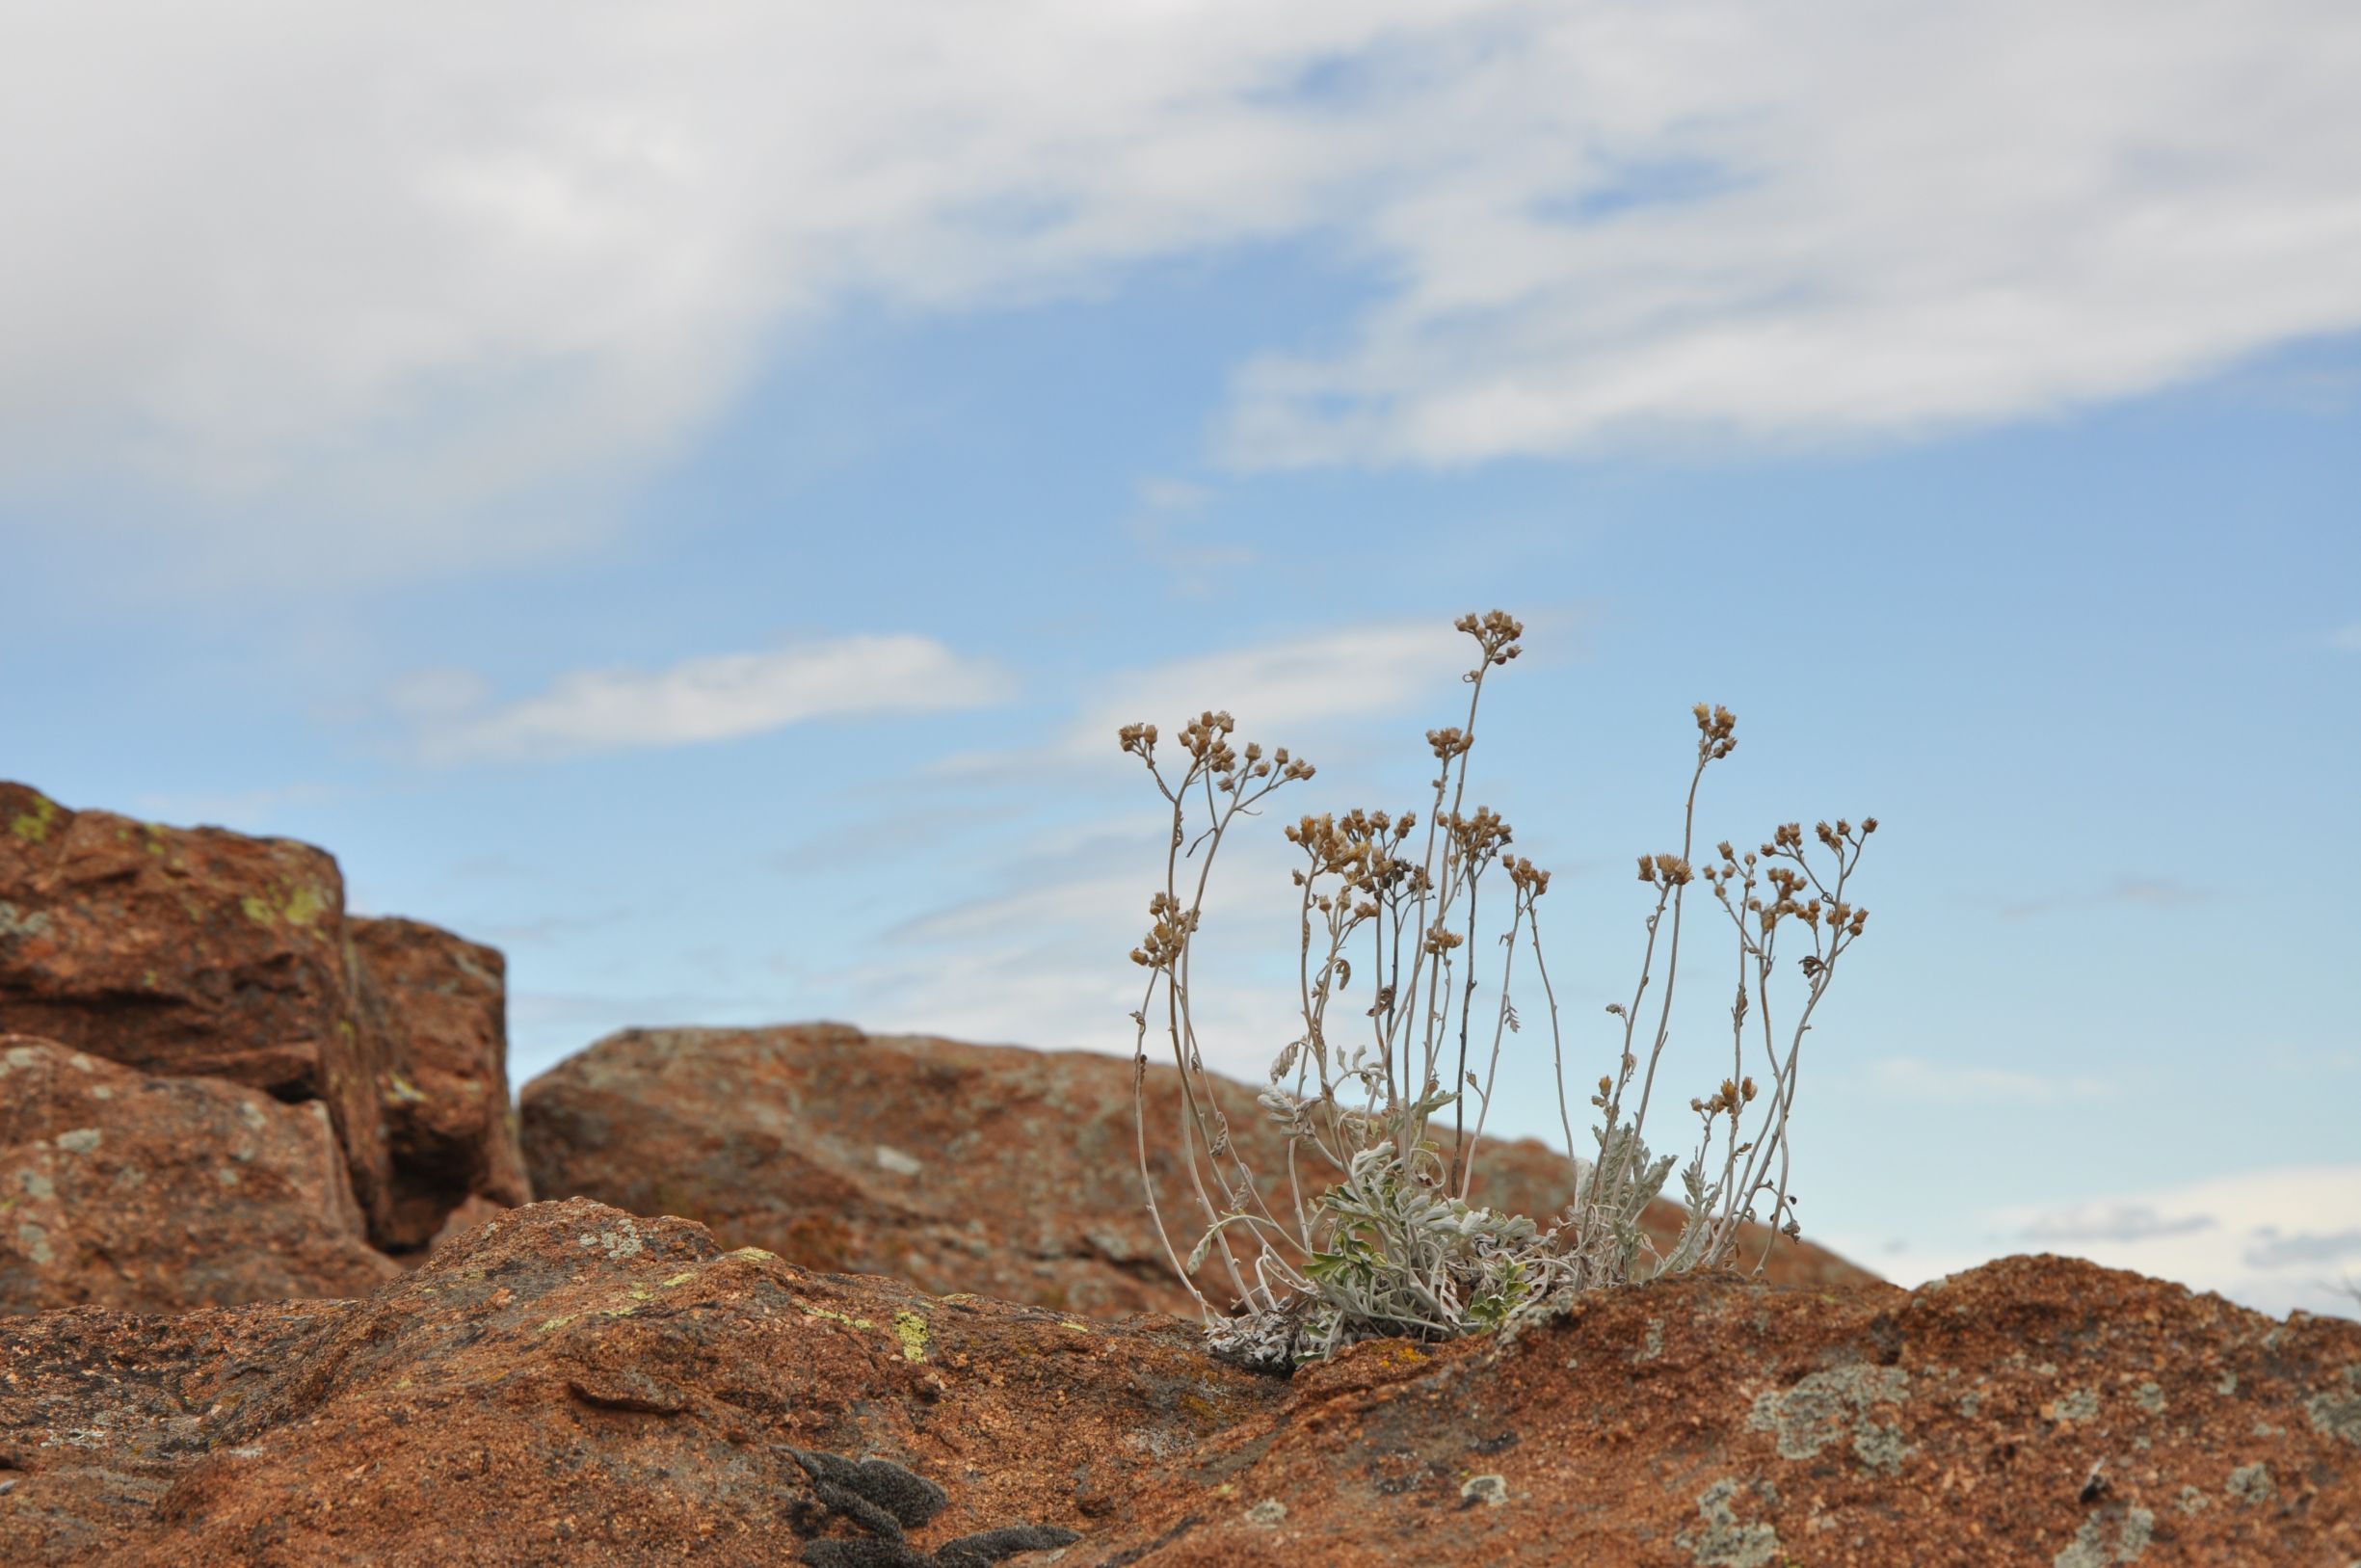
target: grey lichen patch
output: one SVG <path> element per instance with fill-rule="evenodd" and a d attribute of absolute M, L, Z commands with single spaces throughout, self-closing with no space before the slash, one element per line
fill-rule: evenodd
<path fill-rule="evenodd" d="M 2177 1500 L 2177 1505 L 2185 1514 L 2195 1515 L 2211 1504 L 2211 1500 L 2202 1490 L 2193 1485 L 2184 1485 Z"/>
<path fill-rule="evenodd" d="M 921 1175 L 925 1169 L 923 1161 L 898 1149 L 882 1143 L 875 1146 L 874 1155 L 877 1165 L 882 1169 L 893 1174 L 912 1177 Z"/>
<path fill-rule="evenodd" d="M 2127 1509 L 2118 1522 L 2112 1549 L 2107 1543 L 2107 1509 L 2092 1513 L 2085 1519 L 2072 1543 L 2054 1556 L 2053 1568 L 2104 1568 L 2108 1565 L 2133 1562 L 2143 1555 L 2153 1535 L 2154 1514 L 2148 1509 L 2134 1507 Z"/>
<path fill-rule="evenodd" d="M 1640 1362 L 1653 1361 L 1661 1357 L 1664 1344 L 1664 1324 L 1661 1318 L 1650 1318 L 1646 1324 L 1643 1346 L 1635 1359 Z"/>
<path fill-rule="evenodd" d="M 607 1231 L 582 1236 L 576 1238 L 577 1245 L 586 1250 L 601 1251 L 609 1260 L 618 1261 L 637 1255 L 644 1251 L 644 1245 L 635 1232 L 626 1225 Z"/>
<path fill-rule="evenodd" d="M 1975 1419 L 1979 1413 L 1984 1395 L 1980 1390 L 1968 1394 L 1960 1398 L 1957 1408 L 1962 1418 Z"/>
<path fill-rule="evenodd" d="M 1890 1474 L 1911 1450 L 1896 1423 L 1871 1421 L 1869 1412 L 1873 1405 L 1900 1403 L 1908 1395 L 1910 1373 L 1898 1368 L 1858 1365 L 1814 1372 L 1784 1393 L 1766 1392 L 1756 1398 L 1748 1421 L 1751 1430 L 1773 1432 L 1780 1456 L 1794 1462 L 1815 1457 L 1829 1444 L 1850 1432 L 1862 1462 L 1872 1470 Z"/>
<path fill-rule="evenodd" d="M 12 903 L 0 900 L 0 938 L 39 936 L 51 925 L 51 917 L 44 912 L 37 911 L 27 914 Z"/>
<path fill-rule="evenodd" d="M 55 1198 L 55 1185 L 49 1177 L 38 1171 L 26 1170 L 17 1173 L 16 1179 L 19 1186 L 27 1196 L 33 1199 L 45 1201 Z"/>
<path fill-rule="evenodd" d="M 1912 1450 L 1897 1424 L 1890 1422 L 1870 1422 L 1865 1418 L 1856 1427 L 1854 1450 L 1867 1470 L 1883 1475 L 1894 1475 Z"/>
<path fill-rule="evenodd" d="M 2234 1499 L 2250 1505 L 2260 1504 L 2273 1496 L 2275 1489 L 2266 1462 L 2258 1461 L 2232 1472 L 2225 1484 L 2225 1489 Z"/>
<path fill-rule="evenodd" d="M 2231 1370 L 2224 1370 L 2215 1384 L 2215 1392 L 2225 1396 L 2235 1395 L 2239 1386 L 2238 1374 Z"/>
<path fill-rule="evenodd" d="M 2338 1438 L 2356 1447 L 2361 1447 L 2361 1366 L 2347 1367 L 2342 1373 L 2347 1391 L 2341 1395 L 2333 1392 L 2321 1393 L 2307 1399 L 2304 1409 L 2311 1424 L 2322 1434 Z"/>
<path fill-rule="evenodd" d="M 1781 1547 L 1775 1527 L 1767 1523 L 1740 1524 L 1731 1504 L 1739 1485 L 1734 1478 L 1726 1477 L 1713 1483 L 1695 1500 L 1704 1527 L 1680 1533 L 1675 1539 L 1702 1568 L 1764 1568 L 1775 1560 Z"/>
<path fill-rule="evenodd" d="M 2161 1385 L 2151 1380 L 2142 1383 L 2135 1394 L 2135 1400 L 2142 1410 L 2153 1415 L 2162 1415 L 2167 1406 Z"/>
<path fill-rule="evenodd" d="M 2100 1406 L 2099 1395 L 2094 1389 L 2084 1388 L 2071 1391 L 2056 1401 L 2055 1408 L 2056 1420 L 2079 1422 L 2087 1422 L 2098 1416 Z"/>
<path fill-rule="evenodd" d="M 1471 1477 L 1461 1486 L 1459 1494 L 1464 1505 L 1481 1504 L 1491 1506 L 1499 1506 L 1508 1502 L 1509 1493 L 1504 1477 L 1497 1474 L 1482 1474 Z"/>
<path fill-rule="evenodd" d="M 1288 1511 L 1286 1504 L 1279 1500 L 1266 1498 L 1258 1502 L 1245 1511 L 1244 1519 L 1248 1525 L 1259 1528 L 1275 1528 L 1285 1520 Z"/>
<path fill-rule="evenodd" d="M 46 1265 L 54 1262 L 54 1254 L 49 1242 L 46 1228 L 30 1220 L 20 1222 L 15 1230 L 19 1250 L 37 1265 Z"/>
<path fill-rule="evenodd" d="M 95 1128 L 83 1128 L 68 1130 L 58 1135 L 56 1141 L 60 1150 L 78 1155 L 88 1155 L 96 1152 L 103 1140 L 101 1130 Z"/>

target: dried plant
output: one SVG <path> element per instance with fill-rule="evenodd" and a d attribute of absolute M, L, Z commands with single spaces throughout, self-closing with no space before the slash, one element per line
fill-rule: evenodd
<path fill-rule="evenodd" d="M 1124 726 L 1121 747 L 1140 759 L 1172 811 L 1164 885 L 1150 900 L 1151 930 L 1129 956 L 1151 973 L 1136 1023 L 1134 1092 L 1137 1157 L 1150 1211 L 1173 1266 L 1206 1314 L 1216 1347 L 1255 1363 L 1284 1367 L 1377 1334 L 1437 1340 L 1493 1327 L 1552 1296 L 1671 1271 L 1726 1266 L 1764 1193 L 1771 1222 L 1793 1236 L 1787 1137 L 1804 1032 L 1868 914 L 1845 896 L 1873 820 L 1818 825 L 1813 837 L 1832 864 L 1815 865 L 1796 823 L 1741 858 L 1726 840 L 1700 869 L 1691 866 L 1697 795 L 1707 767 L 1735 749 L 1735 715 L 1702 704 L 1679 852 L 1640 856 L 1639 874 L 1655 893 L 1633 998 L 1608 1006 L 1623 1035 L 1616 1070 L 1597 1081 L 1596 1160 L 1575 1160 L 1575 1201 L 1550 1229 L 1472 1204 L 1474 1165 L 1507 1037 L 1523 1027 L 1511 992 L 1520 952 L 1529 952 L 1545 1003 L 1563 1129 L 1574 1144 L 1564 1087 L 1565 1046 L 1539 928 L 1551 873 L 1509 853 L 1511 827 L 1486 806 L 1466 807 L 1469 763 L 1487 678 L 1521 654 L 1522 624 L 1498 610 L 1455 623 L 1479 649 L 1463 724 L 1426 732 L 1436 770 L 1426 810 L 1303 815 L 1285 832 L 1297 850 L 1299 1033 L 1279 1051 L 1259 1103 L 1286 1137 L 1287 1168 L 1278 1209 L 1234 1141 L 1205 1068 L 1192 1009 L 1190 964 L 1213 864 L 1229 834 L 1276 791 L 1314 774 L 1288 751 L 1232 745 L 1232 716 L 1209 708 L 1185 724 L 1167 763 L 1153 724 Z M 1643 1135 L 1672 1026 L 1687 890 L 1702 879 L 1733 930 L 1739 975 L 1731 1010 L 1732 1070 L 1711 1097 L 1691 1099 L 1700 1139 L 1682 1176 L 1688 1215 L 1671 1248 L 1658 1251 L 1640 1221 L 1675 1164 L 1650 1153 Z M 1146 1072 L 1151 1029 L 1168 1045 L 1180 1076 L 1175 1119 L 1201 1236 L 1185 1262 L 1173 1242 L 1151 1172 Z M 1772 984 L 1781 935 L 1800 924 L 1809 934 L 1803 1003 L 1783 1035 L 1773 1028 Z M 1498 1000 L 1482 1041 L 1476 1016 L 1479 915 L 1490 910 L 1501 951 Z M 1662 939 L 1664 971 L 1653 1032 L 1641 1042 L 1637 1025 Z M 1216 1259 L 1231 1300 L 1218 1310 L 1196 1279 Z M 1369 1004 L 1339 1005 L 1357 973 Z M 1505 878 L 1505 921 L 1483 894 Z M 1746 1068 L 1759 1042 L 1768 1096 Z"/>

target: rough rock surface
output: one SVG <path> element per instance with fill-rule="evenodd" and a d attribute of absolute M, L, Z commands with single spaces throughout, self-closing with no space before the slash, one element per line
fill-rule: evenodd
<path fill-rule="evenodd" d="M 521 1095 L 524 1146 L 535 1190 L 545 1196 L 584 1195 L 639 1213 L 697 1219 L 731 1244 L 756 1244 L 809 1266 L 890 1274 L 936 1292 L 968 1290 L 1100 1316 L 1190 1309 L 1143 1209 L 1135 1165 L 1131 1062 L 1103 1054 L 974 1046 L 929 1038 L 868 1036 L 841 1024 L 814 1024 L 766 1029 L 628 1030 L 607 1038 L 526 1084 Z M 1543 1217 L 1571 1198 L 1565 1160 L 1537 1143 L 1488 1143 L 1478 1167 L 1475 1201 Z M 1259 1174 L 1284 1173 L 1286 1150 L 1244 1085 L 1222 1085 L 1232 1132 Z M 1817 1247 L 1785 1243 L 1773 1251 L 1769 1278 L 1782 1283 L 1854 1284 L 1873 1277 Z M 1186 1195 L 1168 1148 L 1151 1145 L 1167 1215 L 1181 1215 Z M 1150 1067 L 1150 1105 L 1172 1103 L 1174 1069 Z M 1681 1210 L 1659 1202 L 1649 1216 L 1659 1236 L 1674 1234 Z M 1196 1238 L 1176 1229 L 1175 1243 L 1185 1251 Z"/>
<path fill-rule="evenodd" d="M 1876 1283 L 1825 1290 L 1697 1277 L 1602 1293 L 1509 1338 L 1427 1348 L 1378 1341 L 1282 1380 L 1207 1361 L 1189 1327 L 1164 1316 L 1109 1324 L 977 1298 L 930 1298 L 886 1279 L 816 1275 L 757 1251 L 724 1252 L 701 1226 L 633 1217 L 580 1200 L 529 1207 L 479 1228 L 363 1302 L 274 1303 L 156 1318 L 89 1308 L 0 1321 L 0 1561 L 110 1563 L 974 1563 L 1005 1546 L 1080 1537 L 1058 1554 L 1011 1559 L 1077 1568 L 1474 1562 L 1593 1565 L 2347 1564 L 2361 1557 L 2361 1323 L 2295 1315 L 2284 1324 L 2167 1284 L 2056 1258 L 2012 1258 L 1912 1293 Z"/>
<path fill-rule="evenodd" d="M 0 1312 L 24 1312 L 89 1303 L 148 1312 L 290 1296 L 360 1295 L 398 1270 L 369 1245 L 323 1104 L 285 1105 L 259 1091 L 218 1079 L 149 1076 L 51 1042 L 0 1034 Z"/>
<path fill-rule="evenodd" d="M 469 1193 L 511 1204 L 527 1197 L 507 1105 L 499 958 L 490 950 L 413 921 L 346 918 L 339 868 L 326 852 L 288 839 L 252 837 L 214 828 L 177 830 L 97 811 L 73 811 L 22 784 L 0 783 L 0 1028 L 57 1041 L 155 1076 L 226 1079 L 292 1103 L 316 1100 L 327 1107 L 372 1240 L 383 1249 L 421 1246 Z"/>
<path fill-rule="evenodd" d="M 384 1043 L 377 1054 L 385 1063 L 381 1099 L 389 1160 L 390 1191 L 379 1238 L 392 1247 L 413 1247 L 425 1243 L 456 1209 L 472 1198 L 511 1207 L 530 1200 L 506 1078 L 505 962 L 499 951 L 412 919 L 365 918 L 350 921 L 364 1029 Z"/>

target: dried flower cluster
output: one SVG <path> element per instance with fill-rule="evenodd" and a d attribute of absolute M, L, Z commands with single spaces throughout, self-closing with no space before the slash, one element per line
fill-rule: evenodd
<path fill-rule="evenodd" d="M 1514 832 L 1490 807 L 1466 805 L 1467 772 L 1487 674 L 1520 656 L 1522 624 L 1499 610 L 1455 623 L 1479 647 L 1463 723 L 1426 731 L 1438 768 L 1426 811 L 1301 814 L 1284 833 L 1298 850 L 1300 1033 L 1279 1051 L 1260 1103 L 1289 1139 L 1286 1188 L 1260 1181 L 1234 1144 L 1203 1065 L 1191 1010 L 1189 961 L 1213 864 L 1229 832 L 1273 792 L 1315 771 L 1287 751 L 1232 745 L 1232 715 L 1207 708 L 1182 726 L 1171 766 L 1159 760 L 1154 725 L 1123 726 L 1119 742 L 1141 761 L 1172 811 L 1165 883 L 1149 900 L 1150 928 L 1129 956 L 1151 973 L 1139 1011 L 1134 1089 L 1138 1162 L 1150 1210 L 1173 1265 L 1207 1316 L 1217 1346 L 1251 1360 L 1285 1366 L 1375 1334 L 1442 1338 L 1490 1327 L 1560 1293 L 1731 1262 L 1741 1227 L 1766 1200 L 1771 1223 L 1794 1236 L 1787 1138 L 1801 1040 L 1844 951 L 1861 936 L 1868 917 L 1846 891 L 1874 818 L 1817 825 L 1817 862 L 1795 823 L 1742 858 L 1724 840 L 1703 865 L 1692 864 L 1696 798 L 1706 768 L 1736 749 L 1734 713 L 1701 703 L 1680 851 L 1639 855 L 1637 877 L 1653 890 L 1638 981 L 1630 1000 L 1607 1005 L 1622 1033 L 1614 1070 L 1597 1080 L 1596 1160 L 1575 1160 L 1575 1200 L 1550 1229 L 1472 1205 L 1474 1155 L 1492 1105 L 1505 1037 L 1522 1026 L 1511 994 L 1519 954 L 1529 952 L 1547 1008 L 1563 1128 L 1574 1145 L 1563 1082 L 1564 1043 L 1538 927 L 1551 872 L 1508 852 Z M 1688 1218 L 1669 1251 L 1657 1248 L 1639 1223 L 1675 1163 L 1650 1153 L 1642 1135 L 1670 1034 L 1687 890 L 1702 880 L 1727 915 L 1738 958 L 1730 1071 L 1711 1094 L 1688 1100 L 1702 1132 L 1682 1176 Z M 1165 1038 L 1180 1076 L 1181 1164 L 1202 1217 L 1201 1238 L 1184 1262 L 1172 1242 L 1150 1169 L 1145 1076 L 1150 1029 Z M 1496 868 L 1507 877 L 1498 1004 L 1480 1040 L 1474 1005 L 1481 893 Z M 1783 1036 L 1773 1030 L 1772 979 L 1783 928 L 1801 924 L 1805 998 Z M 1637 1035 L 1661 939 L 1665 973 L 1651 1036 Z M 1196 1279 L 1215 1260 L 1231 1299 L 1218 1310 Z M 1338 1007 L 1359 963 L 1369 997 L 1366 1007 Z M 1328 1173 L 1308 1199 L 1303 1163 Z M 1747 1062 L 1759 1045 L 1761 1084 Z"/>

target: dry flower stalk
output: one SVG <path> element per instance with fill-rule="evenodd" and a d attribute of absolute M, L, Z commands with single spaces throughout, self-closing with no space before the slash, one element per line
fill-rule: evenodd
<path fill-rule="evenodd" d="M 1271 794 L 1315 771 L 1287 751 L 1232 745 L 1232 715 L 1208 708 L 1185 723 L 1165 761 L 1155 726 L 1134 723 L 1118 731 L 1172 809 L 1164 886 L 1149 900 L 1150 929 L 1129 956 L 1151 973 L 1135 1023 L 1135 1148 L 1148 1207 L 1172 1265 L 1201 1306 L 1217 1347 L 1251 1361 L 1286 1366 L 1379 1333 L 1439 1339 L 1495 1326 L 1569 1292 L 1685 1269 L 1725 1267 L 1765 1193 L 1774 1233 L 1795 1236 L 1787 1137 L 1803 1038 L 1841 961 L 1868 920 L 1847 890 L 1874 818 L 1816 826 L 1824 872 L 1792 822 L 1742 858 L 1724 840 L 1702 865 L 1694 864 L 1695 805 L 1706 769 L 1735 750 L 1735 714 L 1701 703 L 1680 851 L 1639 856 L 1638 876 L 1653 891 L 1638 980 L 1630 1001 L 1608 1005 L 1622 1032 L 1615 1069 L 1597 1081 L 1596 1160 L 1575 1160 L 1576 1199 L 1550 1229 L 1472 1205 L 1475 1151 L 1489 1114 L 1506 1037 L 1523 1026 L 1511 997 L 1519 952 L 1529 951 L 1544 997 L 1563 1129 L 1574 1144 L 1564 1087 L 1565 1047 L 1538 924 L 1551 872 L 1508 852 L 1513 830 L 1490 808 L 1466 806 L 1468 765 L 1487 677 L 1521 654 L 1522 624 L 1499 610 L 1455 623 L 1478 647 L 1463 724 L 1426 732 L 1437 769 L 1425 811 L 1303 814 L 1285 833 L 1298 850 L 1300 1034 L 1279 1051 L 1260 1103 L 1289 1140 L 1284 1200 L 1277 1212 L 1233 1139 L 1204 1066 L 1191 1005 L 1190 962 L 1213 863 L 1232 829 Z M 1730 1073 L 1711 1094 L 1688 1101 L 1702 1131 L 1682 1176 L 1688 1219 L 1669 1250 L 1658 1250 L 1639 1223 L 1675 1162 L 1650 1154 L 1642 1136 L 1671 1033 L 1687 891 L 1702 880 L 1731 921 L 1738 963 Z M 1202 1236 L 1185 1262 L 1173 1241 L 1151 1177 L 1145 1083 L 1150 1028 L 1161 1035 L 1180 1075 L 1176 1123 Z M 1507 879 L 1499 991 L 1487 1044 L 1474 1040 L 1480 895 L 1494 871 Z M 1774 1028 L 1773 978 L 1782 933 L 1801 925 L 1813 949 L 1799 960 L 1807 996 L 1783 1034 Z M 1229 1287 L 1228 1312 L 1216 1308 L 1195 1280 L 1214 1257 Z M 1661 939 L 1665 972 L 1650 1035 L 1637 1035 Z M 1356 976 L 1356 957 L 1371 999 L 1357 1012 L 1336 1006 Z M 1304 1163 L 1326 1176 L 1308 1198 Z M 1452 1111 L 1447 1158 L 1438 1117 Z"/>

